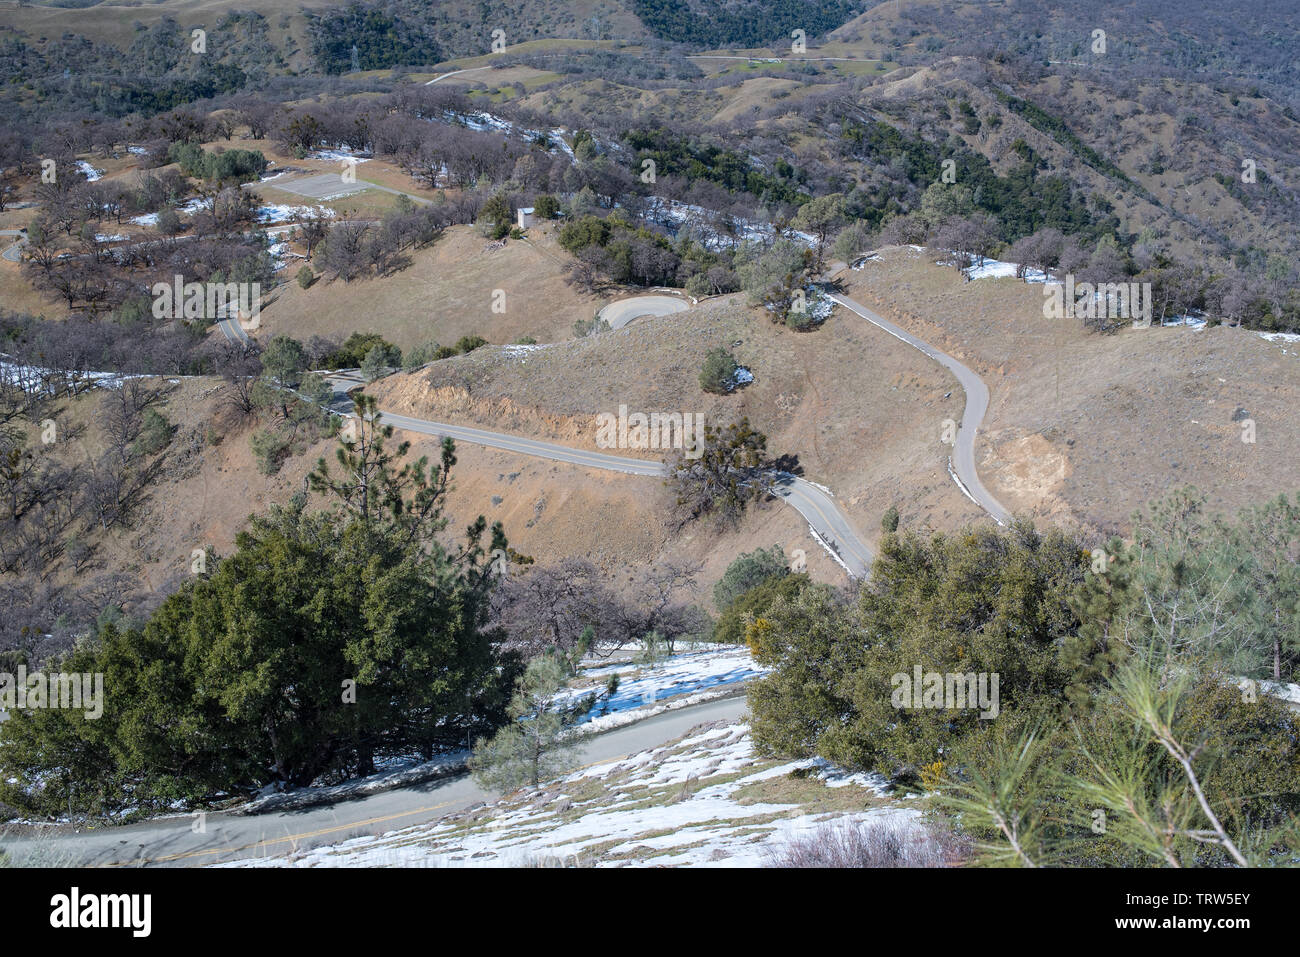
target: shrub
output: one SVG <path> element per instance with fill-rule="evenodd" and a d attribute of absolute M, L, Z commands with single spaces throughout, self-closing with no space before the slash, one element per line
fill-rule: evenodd
<path fill-rule="evenodd" d="M 739 367 L 734 356 L 721 347 L 711 350 L 706 356 L 699 377 L 699 385 L 704 391 L 717 394 L 725 394 L 734 388 L 736 372 Z"/>
<path fill-rule="evenodd" d="M 946 866 L 961 854 L 952 839 L 928 831 L 920 825 L 891 820 L 863 821 L 850 820 L 823 824 L 809 835 L 795 838 L 778 851 L 769 852 L 768 866 L 784 868 L 926 868 Z"/>
<path fill-rule="evenodd" d="M 375 347 L 382 347 L 386 365 L 399 368 L 402 364 L 402 350 L 386 340 L 378 334 L 355 332 L 338 348 L 324 358 L 323 365 L 327 369 L 358 368 L 368 355 Z"/>
<path fill-rule="evenodd" d="M 583 338 L 593 334 L 610 331 L 610 326 L 608 322 L 596 316 L 589 320 L 576 320 L 574 324 L 574 333 L 576 337 Z"/>
<path fill-rule="evenodd" d="M 403 368 L 408 369 L 416 368 L 432 361 L 437 358 L 440 347 L 438 343 L 430 340 L 405 351 L 403 363 Z"/>
<path fill-rule="evenodd" d="M 469 335 L 461 337 L 456 343 L 455 348 L 458 354 L 467 354 L 483 346 L 489 344 L 487 340 L 477 335 Z"/>
<path fill-rule="evenodd" d="M 368 381 L 372 381 L 382 376 L 388 369 L 387 359 L 388 355 L 382 346 L 376 345 L 365 356 L 360 366 L 361 375 Z"/>
<path fill-rule="evenodd" d="M 889 509 L 884 514 L 881 522 L 882 530 L 887 533 L 895 533 L 899 525 L 900 516 L 898 510 L 895 506 L 891 505 Z"/>
<path fill-rule="evenodd" d="M 142 418 L 140 435 L 136 441 L 135 448 L 137 454 L 151 455 L 161 451 L 170 443 L 172 434 L 172 427 L 168 420 L 159 412 L 151 408 L 145 410 Z"/>
<path fill-rule="evenodd" d="M 532 661 L 519 681 L 507 711 L 512 720 L 489 739 L 480 738 L 476 743 L 469 764 L 474 777 L 480 786 L 508 792 L 524 786 L 535 787 L 572 769 L 577 762 L 580 744 L 568 731 L 580 716 L 594 705 L 595 695 L 582 696 L 568 704 L 556 703 L 557 694 L 565 685 L 566 675 L 564 666 L 554 655 L 544 655 Z"/>
<path fill-rule="evenodd" d="M 740 595 L 773 577 L 780 577 L 789 573 L 784 553 L 780 545 L 775 544 L 767 549 L 760 548 L 740 555 L 729 564 L 721 579 L 715 585 L 713 591 L 714 602 L 719 611 L 725 611 Z"/>
<path fill-rule="evenodd" d="M 1086 569 L 1087 552 L 1061 532 L 1041 534 L 1025 521 L 1004 530 L 973 528 L 952 536 L 885 536 L 871 571 L 872 583 L 847 604 L 828 587 L 805 587 L 794 599 L 773 604 L 764 615 L 768 630 L 754 655 L 774 671 L 750 687 L 755 745 L 766 753 L 817 754 L 845 767 L 875 770 L 910 781 L 940 753 L 950 763 L 965 758 L 987 730 L 1059 705 L 1074 674 L 1059 661 L 1061 646 L 1079 627 L 1068 601 Z M 997 721 L 982 720 L 983 707 L 919 708 L 896 703 L 895 694 L 910 702 L 901 678 L 910 683 L 918 665 L 927 674 L 998 674 Z"/>
<path fill-rule="evenodd" d="M 307 289 L 312 285 L 316 278 L 314 273 L 309 265 L 304 264 L 297 273 L 297 282 L 302 289 Z"/>
<path fill-rule="evenodd" d="M 267 475 L 276 474 L 285 460 L 291 453 L 292 441 L 289 436 L 275 429 L 259 429 L 250 436 L 250 444 L 261 473 Z"/>
<path fill-rule="evenodd" d="M 752 622 L 763 618 L 778 602 L 792 600 L 809 584 L 809 576 L 805 573 L 774 575 L 739 595 L 722 613 L 716 623 L 711 638 L 717 642 L 739 644 L 748 640 L 748 626 Z"/>

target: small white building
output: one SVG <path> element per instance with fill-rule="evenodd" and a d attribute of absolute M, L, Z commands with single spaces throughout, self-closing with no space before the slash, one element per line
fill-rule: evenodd
<path fill-rule="evenodd" d="M 534 211 L 534 207 L 528 207 L 517 209 L 517 226 L 521 229 L 526 229 L 532 226 L 535 220 Z"/>

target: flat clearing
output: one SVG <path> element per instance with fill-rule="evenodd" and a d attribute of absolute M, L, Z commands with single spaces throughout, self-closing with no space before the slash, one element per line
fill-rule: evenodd
<path fill-rule="evenodd" d="M 305 291 L 295 283 L 286 283 L 277 302 L 263 314 L 263 336 L 286 334 L 304 341 L 314 335 L 346 337 L 355 331 L 378 333 L 405 349 L 431 340 L 449 346 L 463 336 L 477 334 L 495 344 L 508 343 L 526 335 L 545 342 L 571 337 L 574 322 L 593 317 L 601 300 L 582 295 L 564 282 L 561 265 L 565 254 L 555 244 L 547 226 L 533 227 L 527 240 L 507 240 L 503 248 L 490 250 L 488 241 L 472 226 L 453 226 L 430 247 L 410 253 L 411 265 L 389 276 L 371 279 L 318 281 Z"/>

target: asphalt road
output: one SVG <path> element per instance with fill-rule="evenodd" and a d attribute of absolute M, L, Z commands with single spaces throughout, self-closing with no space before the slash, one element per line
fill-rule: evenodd
<path fill-rule="evenodd" d="M 22 261 L 21 250 L 25 242 L 25 230 L 17 229 L 4 229 L 0 231 L 0 236 L 8 236 L 17 237 L 17 241 L 4 249 L 0 255 L 7 261 L 18 263 Z"/>
<path fill-rule="evenodd" d="M 0 848 L 20 863 L 27 861 L 38 866 L 192 866 L 252 858 L 273 857 L 427 822 L 493 799 L 497 795 L 479 788 L 467 774 L 383 792 L 328 806 L 251 816 L 216 813 L 207 815 L 202 833 L 194 831 L 195 819 L 188 815 L 81 833 L 53 832 L 39 839 L 0 837 Z M 615 761 L 669 742 L 701 723 L 740 718 L 748 709 L 745 697 L 739 696 L 672 711 L 628 726 L 586 738 L 581 755 L 585 765 Z"/>
<path fill-rule="evenodd" d="M 974 447 L 977 434 L 989 404 L 988 388 L 977 374 L 954 358 L 946 354 L 844 295 L 829 292 L 829 298 L 916 349 L 951 371 L 958 380 L 966 394 L 966 404 L 956 436 L 950 461 L 957 478 L 970 497 L 999 524 L 1006 525 L 1011 522 L 1011 514 L 982 484 L 975 466 Z M 832 266 L 832 273 L 839 270 Z"/>
<path fill-rule="evenodd" d="M 611 329 L 620 329 L 635 319 L 645 316 L 661 316 L 689 309 L 689 302 L 681 298 L 668 295 L 648 295 L 619 300 L 606 305 L 598 313 L 599 318 L 608 322 Z"/>
<path fill-rule="evenodd" d="M 454 76 L 462 74 L 475 72 L 483 70 L 492 69 L 491 65 L 456 70 L 441 74 L 426 82 L 425 85 L 432 85 L 444 79 Z"/>
<path fill-rule="evenodd" d="M 437 436 L 448 436 L 455 440 L 586 467 L 637 475 L 660 477 L 666 475 L 666 465 L 655 461 L 615 456 L 507 434 L 404 416 L 381 409 L 384 422 L 408 431 Z M 801 478 L 787 476 L 777 486 L 775 494 L 798 511 L 822 539 L 835 547 L 842 563 L 853 577 L 865 578 L 873 557 L 872 552 L 837 506 L 832 496 L 820 487 Z M 336 389 L 343 391 L 361 384 L 362 380 L 351 369 L 326 376 Z"/>

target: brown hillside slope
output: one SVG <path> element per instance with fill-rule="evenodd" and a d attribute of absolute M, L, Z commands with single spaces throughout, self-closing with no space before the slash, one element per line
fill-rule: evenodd
<path fill-rule="evenodd" d="M 1008 507 L 1053 519 L 1102 528 L 1125 527 L 1133 509 L 1172 487 L 1190 483 L 1207 492 L 1214 507 L 1229 510 L 1295 489 L 1300 480 L 1295 468 L 1300 440 L 1288 417 L 1300 399 L 1300 350 L 1295 343 L 1273 343 L 1246 329 L 1129 329 L 1107 336 L 1085 331 L 1075 321 L 1055 322 L 1042 318 L 1043 287 L 1005 278 L 963 282 L 953 269 L 933 264 L 937 256 L 896 248 L 860 270 L 844 273 L 847 294 L 956 356 L 983 376 L 991 391 L 990 412 L 976 449 L 984 482 Z M 1242 417 L 1254 419 L 1257 442 L 1243 443 Z"/>

